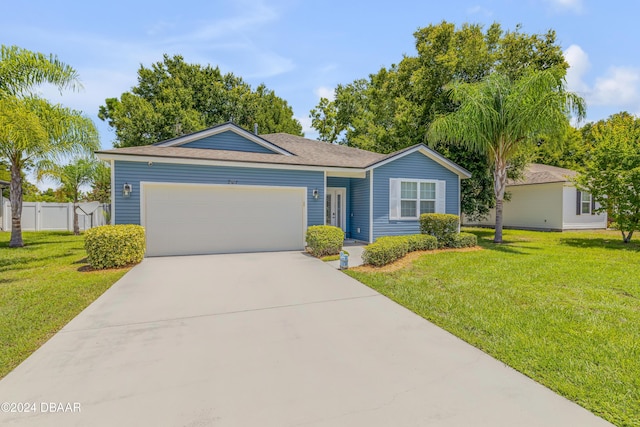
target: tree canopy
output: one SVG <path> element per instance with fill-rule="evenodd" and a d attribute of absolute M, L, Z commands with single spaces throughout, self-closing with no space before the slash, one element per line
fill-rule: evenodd
<path fill-rule="evenodd" d="M 592 145 L 583 173 L 576 178 L 577 185 L 584 191 L 588 191 L 600 206 L 597 211 L 608 212 L 610 219 L 615 222 L 622 235 L 623 241 L 627 244 L 631 239 L 635 230 L 640 230 L 640 119 L 625 112 L 621 112 L 591 125 L 588 130 Z"/>
<path fill-rule="evenodd" d="M 450 98 L 446 88 L 454 82 L 473 83 L 482 81 L 496 71 L 510 80 L 521 78 L 528 71 L 553 69 L 559 82 L 563 78 L 568 67 L 560 47 L 556 42 L 555 32 L 551 30 L 543 34 L 525 34 L 519 25 L 513 31 L 504 31 L 498 22 L 484 30 L 481 25 L 465 24 L 457 28 L 454 24 L 444 21 L 439 24 L 418 29 L 414 34 L 416 54 L 404 56 L 400 62 L 361 79 L 336 86 L 334 102 L 324 99 L 311 111 L 312 125 L 319 132 L 321 140 L 345 144 L 386 154 L 427 140 L 427 129 L 436 116 L 457 110 L 458 104 Z M 463 147 L 437 141 L 433 147 L 472 172 L 473 178 L 462 182 L 461 208 L 468 217 L 486 215 L 493 202 L 492 171 L 484 156 L 479 156 Z M 510 171 L 519 172 L 514 167 Z"/>
<path fill-rule="evenodd" d="M 99 110 L 99 117 L 115 129 L 116 139 L 113 146 L 120 147 L 146 145 L 203 129 L 224 122 L 231 121 L 251 131 L 256 123 L 261 133 L 285 132 L 302 136 L 302 128 L 288 103 L 262 84 L 254 90 L 241 78 L 231 73 L 224 74 L 216 67 L 186 63 L 181 55 L 171 57 L 165 54 L 162 61 L 154 63 L 150 68 L 141 65 L 138 71 L 138 84 L 119 98 L 108 98 Z"/>

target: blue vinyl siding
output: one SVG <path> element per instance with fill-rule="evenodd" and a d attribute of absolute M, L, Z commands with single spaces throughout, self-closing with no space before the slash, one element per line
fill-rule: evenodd
<path fill-rule="evenodd" d="M 287 170 L 232 167 L 159 163 L 154 162 L 151 167 L 145 162 L 115 161 L 115 207 L 114 218 L 116 224 L 140 224 L 140 181 L 153 182 L 191 183 L 216 184 L 228 184 L 232 182 L 239 185 L 255 185 L 307 187 L 307 226 L 323 224 L 324 175 L 322 171 Z M 124 183 L 133 184 L 133 190 L 131 196 L 123 199 L 122 190 Z M 319 199 L 314 199 L 312 193 L 317 188 L 319 192 Z M 256 206 L 256 219 L 260 217 L 260 206 Z"/>
<path fill-rule="evenodd" d="M 445 205 L 446 213 L 459 215 L 459 180 L 457 175 L 419 152 L 415 152 L 374 169 L 374 186 L 373 207 L 374 239 L 386 235 L 396 235 L 415 234 L 420 232 L 419 221 L 389 220 L 389 178 L 427 179 L 446 180 L 446 194 Z"/>
<path fill-rule="evenodd" d="M 351 238 L 367 242 L 369 241 L 369 227 L 370 189 L 370 172 L 367 172 L 366 177 L 361 179 L 355 178 L 351 178 L 350 190 L 347 196 L 348 200 L 350 221 L 349 222 Z M 356 232 L 359 227 L 361 232 Z"/>
<path fill-rule="evenodd" d="M 181 147 L 188 148 L 210 149 L 235 151 L 273 154 L 282 155 L 265 147 L 247 139 L 231 131 L 226 131 L 220 133 L 181 145 Z"/>
<path fill-rule="evenodd" d="M 346 237 L 349 238 L 351 237 L 350 223 L 351 223 L 350 219 L 351 213 L 350 195 L 351 179 L 342 177 L 327 177 L 327 188 L 331 187 L 346 188 L 346 200 L 345 204 L 346 212 L 346 221 L 345 227 L 346 233 Z"/>

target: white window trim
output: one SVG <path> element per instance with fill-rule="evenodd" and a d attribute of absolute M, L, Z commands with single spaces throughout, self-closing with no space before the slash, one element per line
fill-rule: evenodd
<path fill-rule="evenodd" d="M 391 178 L 389 195 L 390 211 L 389 219 L 395 221 L 415 221 L 419 220 L 420 214 L 420 201 L 433 201 L 435 205 L 435 213 L 444 213 L 444 198 L 446 194 L 445 181 L 405 178 Z M 401 183 L 408 182 L 417 183 L 417 199 L 401 199 Z M 401 217 L 401 211 L 402 200 L 414 200 L 416 203 L 416 208 L 417 216 L 411 217 Z M 422 183 L 435 184 L 435 199 L 426 199 L 422 200 L 420 197 L 420 186 Z M 396 182 L 398 194 L 394 198 L 392 187 Z M 396 212 L 395 215 L 390 212 Z"/>
<path fill-rule="evenodd" d="M 580 209 L 580 214 L 583 215 L 591 215 L 593 197 L 591 193 L 583 192 L 581 192 Z M 584 206 L 587 201 L 583 199 L 585 195 L 589 195 L 588 206 L 588 210 L 586 211 L 584 210 Z"/>

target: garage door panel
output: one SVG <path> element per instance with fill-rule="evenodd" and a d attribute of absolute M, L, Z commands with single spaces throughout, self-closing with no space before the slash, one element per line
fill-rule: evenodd
<path fill-rule="evenodd" d="M 299 188 L 222 186 L 178 185 L 144 185 L 144 215 L 147 234 L 147 256 L 289 250 L 303 249 L 304 229 L 304 191 Z"/>

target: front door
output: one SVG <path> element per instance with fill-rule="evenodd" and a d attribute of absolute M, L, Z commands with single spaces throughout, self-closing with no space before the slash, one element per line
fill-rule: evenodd
<path fill-rule="evenodd" d="M 326 188 L 326 224 L 338 227 L 345 231 L 346 231 L 346 208 L 345 204 L 346 200 L 346 188 Z"/>

